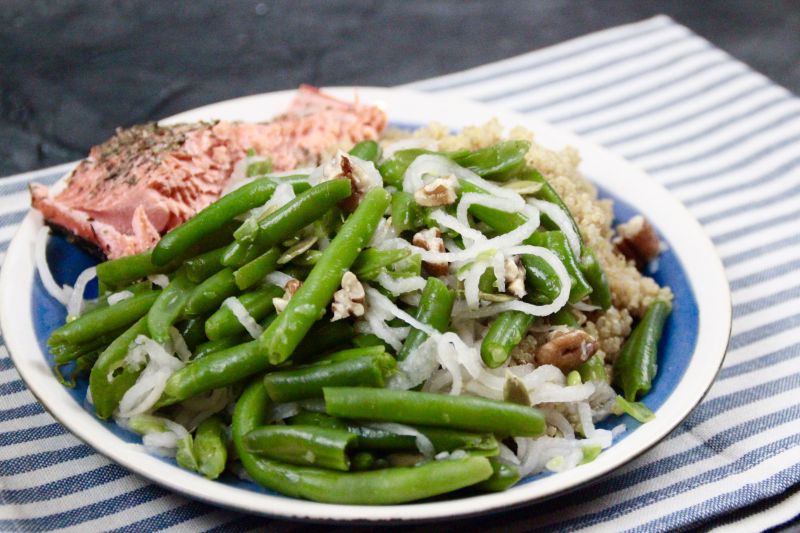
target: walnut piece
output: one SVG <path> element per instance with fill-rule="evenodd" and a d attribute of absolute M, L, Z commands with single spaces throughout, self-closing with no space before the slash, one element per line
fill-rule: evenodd
<path fill-rule="evenodd" d="M 440 228 L 430 228 L 417 232 L 412 239 L 412 244 L 429 251 L 438 252 L 446 252 L 445 247 Z M 423 265 L 428 273 L 435 276 L 440 276 L 447 275 L 449 271 L 447 262 L 443 261 L 437 262 L 423 261 Z"/>
<path fill-rule="evenodd" d="M 549 341 L 537 349 L 535 359 L 538 365 L 550 364 L 556 366 L 565 373 L 576 369 L 597 351 L 597 343 L 589 334 L 582 330 L 575 329 L 568 332 L 557 331 L 553 333 Z"/>
<path fill-rule="evenodd" d="M 346 212 L 353 212 L 369 189 L 383 185 L 380 176 L 372 162 L 355 163 L 350 155 L 340 149 L 331 160 L 323 166 L 320 182 L 336 179 L 350 179 L 352 187 L 352 195 L 340 202 L 339 206 Z"/>
<path fill-rule="evenodd" d="M 636 215 L 626 223 L 618 225 L 616 229 L 618 235 L 612 241 L 620 252 L 628 259 L 634 261 L 638 269 L 644 268 L 649 262 L 657 257 L 661 251 L 661 243 L 652 225 L 641 215 Z"/>
<path fill-rule="evenodd" d="M 364 316 L 365 310 L 365 291 L 362 284 L 352 272 L 348 271 L 342 276 L 341 286 L 342 288 L 334 293 L 333 302 L 331 306 L 333 314 L 331 321 L 337 321 L 351 316 L 356 317 Z"/>
<path fill-rule="evenodd" d="M 283 297 L 276 297 L 272 299 L 275 310 L 278 314 L 284 311 L 293 295 L 295 294 L 302 284 L 302 281 L 296 279 L 292 279 L 287 282 L 284 287 L 285 291 Z"/>
<path fill-rule="evenodd" d="M 456 190 L 458 183 L 454 174 L 449 176 L 437 178 L 425 185 L 414 193 L 414 198 L 417 204 L 427 207 L 435 207 L 453 204 L 457 200 Z"/>
<path fill-rule="evenodd" d="M 505 257 L 504 268 L 504 273 L 506 288 L 506 292 L 511 295 L 520 298 L 526 295 L 525 283 L 525 269 L 521 265 L 518 257 Z"/>

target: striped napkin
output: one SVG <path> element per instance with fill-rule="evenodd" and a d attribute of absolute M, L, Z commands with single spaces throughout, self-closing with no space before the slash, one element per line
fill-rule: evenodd
<path fill-rule="evenodd" d="M 468 98 L 532 114 L 591 138 L 639 165 L 686 204 L 711 236 L 724 262 L 733 292 L 733 334 L 724 367 L 707 397 L 686 421 L 654 449 L 598 482 L 551 501 L 464 523 L 440 524 L 436 529 L 571 530 L 662 530 L 733 523 L 763 529 L 795 517 L 800 486 L 800 282 L 795 274 L 800 267 L 800 100 L 664 16 L 639 23 L 616 28 L 471 70 L 409 85 L 419 90 Z M 4 347 L 0 347 L 0 530 L 50 530 L 64 528 L 86 531 L 119 527 L 122 531 L 300 529 L 301 525 L 238 514 L 182 498 L 116 466 L 70 435 L 39 406 L 18 377 Z M 52 183 L 64 167 L 0 180 L 0 251 L 4 252 L 27 207 L 26 183 L 32 179 Z"/>

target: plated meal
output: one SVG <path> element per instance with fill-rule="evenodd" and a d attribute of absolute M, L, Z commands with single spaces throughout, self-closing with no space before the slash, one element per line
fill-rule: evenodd
<path fill-rule="evenodd" d="M 387 126 L 388 116 L 378 107 L 338 100 L 310 87 L 301 87 L 288 111 L 268 123 L 217 122 L 134 126 L 94 149 L 57 190 L 32 185 L 33 204 L 46 218 L 37 246 L 37 267 L 46 290 L 66 307 L 67 319 L 48 339 L 56 373 L 66 386 L 88 378 L 87 400 L 97 416 L 140 434 L 144 447 L 208 478 L 233 474 L 283 494 L 322 502 L 371 505 L 403 503 L 461 490 L 468 493 L 504 491 L 528 475 L 576 469 L 596 459 L 627 426 L 597 427 L 612 414 L 626 413 L 646 424 L 654 415 L 643 403 L 658 370 L 659 339 L 673 304 L 673 291 L 649 278 L 665 245 L 642 213 L 614 227 L 613 207 L 578 170 L 579 155 L 571 149 L 554 151 L 537 144 L 529 131 L 519 128 L 505 132 L 496 120 L 454 132 L 436 123 L 410 131 Z M 104 261 L 80 274 L 72 287 L 57 284 L 44 257 L 50 228 Z M 87 288 L 97 277 L 98 295 L 85 299 Z"/>

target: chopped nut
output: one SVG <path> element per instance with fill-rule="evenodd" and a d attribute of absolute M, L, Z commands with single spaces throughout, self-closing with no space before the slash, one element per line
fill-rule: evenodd
<path fill-rule="evenodd" d="M 557 367 L 565 373 L 576 369 L 597 351 L 597 344 L 593 338 L 583 330 L 576 329 L 568 332 L 556 331 L 551 337 L 549 341 L 537 349 L 535 359 L 538 365 L 550 364 Z"/>
<path fill-rule="evenodd" d="M 438 252 L 446 252 L 441 230 L 437 228 L 429 228 L 418 232 L 413 236 L 412 241 L 414 245 L 429 251 Z M 436 276 L 447 275 L 449 271 L 447 261 L 442 261 L 438 262 L 424 261 L 423 264 L 429 274 Z"/>
<path fill-rule="evenodd" d="M 525 284 L 525 270 L 520 264 L 518 257 L 506 257 L 504 264 L 504 272 L 506 287 L 506 292 L 516 297 L 521 298 L 526 295 Z"/>
<path fill-rule="evenodd" d="M 367 191 L 377 186 L 381 185 L 380 175 L 377 170 L 372 167 L 364 168 L 362 165 L 354 164 L 350 155 L 340 149 L 334 158 L 323 166 L 320 181 L 326 181 L 336 179 L 350 179 L 352 187 L 352 194 L 338 205 L 346 212 L 353 212 Z M 373 165 L 370 161 L 369 165 Z"/>
<path fill-rule="evenodd" d="M 275 310 L 278 314 L 284 311 L 292 297 L 303 283 L 299 280 L 293 279 L 287 282 L 285 286 L 285 291 L 283 297 L 276 297 L 272 299 Z"/>
<path fill-rule="evenodd" d="M 364 315 L 365 311 L 365 291 L 362 284 L 352 272 L 348 271 L 342 276 L 341 286 L 342 288 L 334 293 L 334 299 L 331 307 L 333 314 L 331 321 L 335 321 L 346 318 L 350 316 L 359 317 Z"/>
<path fill-rule="evenodd" d="M 427 207 L 433 207 L 449 205 L 455 202 L 457 198 L 456 191 L 458 184 L 456 177 L 450 174 L 449 176 L 437 178 L 425 185 L 414 193 L 414 198 L 417 204 Z"/>
<path fill-rule="evenodd" d="M 620 252 L 628 259 L 634 261 L 636 265 L 640 270 L 659 255 L 661 251 L 661 243 L 652 225 L 641 215 L 637 215 L 624 224 L 618 225 L 616 229 L 618 235 L 612 241 Z"/>

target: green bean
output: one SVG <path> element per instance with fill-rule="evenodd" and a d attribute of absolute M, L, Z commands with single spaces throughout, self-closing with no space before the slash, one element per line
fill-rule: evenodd
<path fill-rule="evenodd" d="M 407 149 L 395 152 L 392 156 L 381 163 L 378 167 L 380 173 L 386 186 L 393 186 L 402 191 L 403 176 L 408 167 L 419 155 L 432 154 L 433 152 L 422 149 Z"/>
<path fill-rule="evenodd" d="M 186 277 L 185 270 L 181 268 L 157 298 L 148 312 L 148 327 L 152 338 L 158 342 L 163 343 L 170 339 L 170 328 L 182 315 L 186 303 L 195 285 Z"/>
<path fill-rule="evenodd" d="M 247 263 L 238 268 L 233 274 L 236 285 L 240 290 L 245 290 L 264 280 L 265 277 L 277 268 L 277 261 L 281 254 L 280 248 L 274 247 Z"/>
<path fill-rule="evenodd" d="M 375 347 L 383 347 L 386 352 L 393 353 L 392 347 L 374 334 L 357 334 L 352 339 L 352 344 L 356 347 L 360 348 Z"/>
<path fill-rule="evenodd" d="M 347 430 L 348 425 L 341 420 L 322 413 L 306 411 L 302 411 L 291 418 L 287 419 L 287 423 L 294 425 L 313 426 L 331 429 Z"/>
<path fill-rule="evenodd" d="M 449 326 L 451 313 L 454 300 L 454 295 L 441 280 L 435 277 L 429 277 L 422 292 L 419 306 L 415 313 L 415 318 L 421 322 L 428 325 L 441 332 L 445 332 Z M 412 328 L 405 340 L 402 347 L 398 353 L 398 360 L 403 360 L 427 340 L 428 335 L 420 330 Z"/>
<path fill-rule="evenodd" d="M 197 346 L 207 341 L 204 330 L 205 319 L 201 317 L 194 317 L 188 319 L 181 324 L 179 328 L 179 332 L 190 350 L 195 350 Z"/>
<path fill-rule="evenodd" d="M 253 208 L 264 204 L 272 195 L 276 186 L 269 178 L 259 178 L 223 196 L 181 225 L 173 229 L 162 238 L 153 250 L 151 261 L 156 265 L 165 265 L 170 261 L 179 257 L 194 244 L 203 240 L 207 235 L 243 213 Z"/>
<path fill-rule="evenodd" d="M 495 459 L 489 459 L 493 470 L 492 476 L 486 480 L 473 486 L 477 490 L 487 492 L 501 492 L 508 489 L 520 480 L 521 476 L 518 469 L 515 466 L 503 463 Z"/>
<path fill-rule="evenodd" d="M 127 390 L 134 385 L 139 375 L 143 369 L 133 369 L 126 366 L 124 361 L 129 351 L 130 346 L 139 335 L 148 335 L 147 320 L 146 316 L 143 316 L 116 339 L 101 353 L 90 374 L 89 387 L 96 413 L 102 420 L 110 417 L 118 405 Z"/>
<path fill-rule="evenodd" d="M 537 409 L 504 402 L 469 396 L 455 396 L 409 391 L 345 387 L 330 387 L 323 390 L 327 413 L 336 416 L 393 422 L 426 425 L 477 431 L 496 432 L 513 436 L 537 436 L 545 431 L 544 415 Z"/>
<path fill-rule="evenodd" d="M 384 355 L 386 352 L 383 344 L 370 346 L 351 348 L 335 352 L 316 358 L 314 362 L 337 362 L 348 361 L 365 357 L 378 357 Z"/>
<path fill-rule="evenodd" d="M 351 340 L 354 335 L 354 329 L 352 323 L 343 320 L 341 321 L 331 322 L 324 319 L 315 323 L 311 328 L 309 332 L 297 347 L 292 355 L 292 360 L 296 363 L 307 361 L 315 357 L 332 349 L 340 347 Z"/>
<path fill-rule="evenodd" d="M 198 466 L 197 471 L 209 479 L 216 479 L 224 471 L 227 460 L 226 431 L 225 426 L 219 416 L 215 415 L 202 422 L 197 428 L 193 443 L 193 452 Z"/>
<path fill-rule="evenodd" d="M 87 354 L 103 349 L 128 328 L 124 327 L 98 336 L 83 343 L 77 344 L 61 344 L 52 346 L 50 350 L 53 355 L 54 363 L 57 365 L 62 366 Z"/>
<path fill-rule="evenodd" d="M 198 345 L 193 355 L 193 360 L 198 360 L 212 353 L 245 343 L 247 340 L 247 336 L 242 335 L 238 336 L 225 337 L 215 340 L 210 340 Z"/>
<path fill-rule="evenodd" d="M 592 381 L 607 382 L 608 378 L 604 362 L 603 356 L 598 354 L 593 356 L 583 363 L 581 365 L 578 369 L 582 382 L 586 383 Z"/>
<path fill-rule="evenodd" d="M 583 256 L 580 264 L 580 268 L 587 281 L 592 288 L 590 299 L 591 303 L 600 307 L 605 310 L 610 308 L 612 301 L 612 297 L 605 272 L 591 249 L 584 245 L 583 252 Z"/>
<path fill-rule="evenodd" d="M 380 250 L 373 248 L 367 248 L 360 253 L 354 262 L 351 269 L 358 279 L 364 281 L 374 281 L 387 267 L 405 259 L 410 256 L 411 252 L 406 249 Z"/>
<path fill-rule="evenodd" d="M 380 145 L 376 142 L 372 140 L 366 140 L 358 143 L 349 151 L 349 154 L 366 161 L 372 162 L 376 164 L 380 160 L 382 151 Z"/>
<path fill-rule="evenodd" d="M 321 216 L 340 201 L 350 196 L 352 192 L 350 180 L 345 179 L 324 181 L 300 194 L 275 211 L 267 215 L 256 224 L 243 224 L 234 234 L 235 239 L 242 244 L 256 243 L 264 250 L 288 238 Z M 223 262 L 231 261 L 227 252 Z"/>
<path fill-rule="evenodd" d="M 172 272 L 181 265 L 177 262 L 164 266 L 157 266 L 151 263 L 151 251 L 146 251 L 135 255 L 131 255 L 100 263 L 96 266 L 97 272 L 98 280 L 108 287 L 115 288 L 120 288 L 137 280 L 154 274 L 167 273 Z"/>
<path fill-rule="evenodd" d="M 364 451 L 360 451 L 352 455 L 350 460 L 351 464 L 351 470 L 356 471 L 360 471 L 371 470 L 375 466 L 376 458 L 374 454 Z"/>
<path fill-rule="evenodd" d="M 186 316 L 195 317 L 202 315 L 206 315 L 218 309 L 219 307 L 226 298 L 237 294 L 238 290 L 232 269 L 228 268 L 224 268 L 202 282 L 193 289 L 188 298 L 185 305 L 184 312 Z"/>
<path fill-rule="evenodd" d="M 364 246 L 368 243 L 389 203 L 389 195 L 385 190 L 377 188 L 369 191 L 363 198 L 358 208 L 348 219 L 327 248 L 302 285 L 292 297 L 286 308 L 263 334 L 260 340 L 263 351 L 271 363 L 278 364 L 288 359 L 316 320 L 321 318 L 335 291 L 339 289 L 342 277 L 352 264 Z"/>
<path fill-rule="evenodd" d="M 510 356 L 512 350 L 520 343 L 530 327 L 534 319 L 532 315 L 518 311 L 506 311 L 499 314 L 492 322 L 481 344 L 480 352 L 483 361 L 490 368 L 496 368 L 504 364 Z"/>
<path fill-rule="evenodd" d="M 129 427 L 135 432 L 141 435 L 146 435 L 154 433 L 161 433 L 170 431 L 163 419 L 152 415 L 144 414 L 140 414 L 130 418 L 128 422 Z M 185 469 L 193 471 L 197 470 L 197 464 L 193 452 L 193 444 L 191 434 L 187 434 L 177 441 L 176 462 Z"/>
<path fill-rule="evenodd" d="M 251 341 L 233 347 L 212 353 L 200 359 L 196 359 L 188 365 L 172 374 L 167 383 L 157 406 L 161 407 L 179 402 L 206 391 L 235 383 L 253 374 L 264 371 L 270 367 L 269 363 L 259 352 L 258 341 Z"/>
<path fill-rule="evenodd" d="M 530 142 L 522 140 L 511 140 L 500 142 L 491 146 L 471 152 L 461 157 L 455 158 L 455 162 L 485 178 L 496 180 L 505 181 L 513 171 L 517 170 L 525 164 L 525 157 L 530 148 Z"/>
<path fill-rule="evenodd" d="M 564 325 L 570 327 L 578 327 L 578 323 L 577 319 L 573 313 L 569 306 L 566 306 L 550 316 L 549 320 L 551 325 Z"/>
<path fill-rule="evenodd" d="M 614 364 L 615 380 L 624 392 L 624 398 L 632 403 L 649 392 L 657 371 L 657 360 L 658 344 L 660 340 L 665 322 L 671 310 L 670 304 L 661 300 L 657 300 L 651 303 L 642 319 L 625 342 Z"/>
<path fill-rule="evenodd" d="M 460 460 L 436 461 L 416 467 L 351 473 L 342 473 L 315 468 L 286 465 L 251 454 L 244 445 L 244 436 L 263 422 L 267 405 L 267 395 L 261 380 L 256 380 L 242 393 L 234 411 L 232 429 L 234 445 L 246 471 L 259 484 L 289 496 L 300 497 L 322 502 L 349 504 L 396 504 L 434 496 L 469 486 L 489 478 L 494 470 L 485 457 L 470 457 Z"/>
<path fill-rule="evenodd" d="M 350 461 L 347 452 L 358 438 L 348 431 L 314 426 L 284 425 L 282 426 L 261 426 L 251 431 L 245 436 L 244 445 L 249 452 L 286 463 L 304 466 L 316 466 L 333 470 L 348 471 L 350 467 Z"/>
<path fill-rule="evenodd" d="M 394 360 L 389 354 L 383 354 L 379 356 L 369 356 L 335 362 L 331 361 L 325 361 L 297 368 L 269 373 L 264 378 L 265 386 L 273 402 L 280 403 L 312 398 L 321 397 L 323 387 L 330 386 L 345 386 L 384 387 L 384 376 L 394 368 Z"/>
<path fill-rule="evenodd" d="M 526 243 L 547 248 L 556 254 L 564 265 L 569 275 L 571 282 L 569 301 L 571 303 L 575 303 L 580 301 L 592 292 L 592 288 L 586 280 L 581 271 L 578 260 L 573 253 L 569 245 L 565 234 L 559 231 L 549 231 L 545 232 L 536 232 L 527 239 Z"/>
<path fill-rule="evenodd" d="M 398 234 L 410 230 L 415 231 L 424 226 L 423 215 L 422 209 L 416 202 L 412 194 L 400 190 L 392 194 L 391 206 L 392 220 L 393 227 Z"/>
<path fill-rule="evenodd" d="M 538 304 L 546 304 L 552 302 L 559 295 L 561 288 L 560 280 L 555 271 L 544 259 L 538 256 L 530 255 L 523 255 L 519 257 L 526 271 L 525 284 L 529 292 L 528 299 L 532 302 Z"/>
<path fill-rule="evenodd" d="M 88 342 L 101 335 L 129 326 L 146 314 L 159 296 L 160 291 L 151 291 L 144 294 L 123 300 L 113 305 L 88 312 L 74 320 L 65 324 L 54 331 L 48 340 L 48 344 L 52 346 L 59 344 L 80 344 Z"/>
<path fill-rule="evenodd" d="M 223 266 L 221 262 L 222 257 L 227 247 L 220 247 L 197 256 L 190 259 L 185 262 L 185 266 L 188 278 L 195 283 L 200 283 L 214 274 L 222 270 Z"/>
<path fill-rule="evenodd" d="M 274 310 L 273 299 L 283 295 L 284 289 L 271 285 L 267 285 L 242 295 L 237 298 L 255 321 L 261 321 Z M 209 317 L 205 324 L 206 336 L 211 340 L 240 335 L 246 331 L 244 327 L 228 306 L 223 306 Z"/>
<path fill-rule="evenodd" d="M 267 159 L 263 161 L 257 161 L 252 163 L 247 166 L 245 173 L 246 177 L 251 178 L 251 177 L 262 176 L 269 174 L 272 170 L 272 163 L 270 159 Z"/>
<path fill-rule="evenodd" d="M 641 423 L 646 423 L 654 419 L 655 415 L 644 403 L 640 402 L 628 401 L 622 396 L 617 395 L 615 403 L 611 410 L 615 414 L 627 414 Z"/>
<path fill-rule="evenodd" d="M 524 168 L 516 177 L 517 179 L 533 181 L 542 185 L 539 191 L 534 194 L 536 198 L 556 205 L 566 214 L 574 231 L 577 235 L 582 244 L 582 237 L 579 228 L 567 206 L 543 175 L 533 168 Z M 542 212 L 541 217 L 542 225 L 549 230 L 558 230 L 561 228 L 547 215 Z"/>

